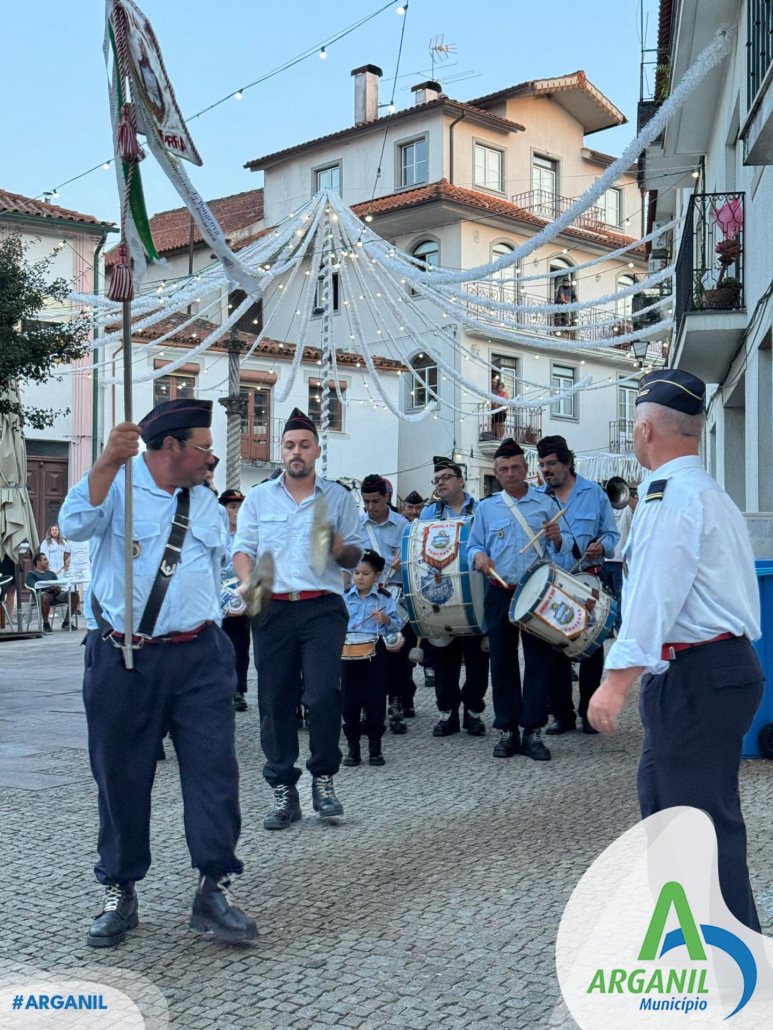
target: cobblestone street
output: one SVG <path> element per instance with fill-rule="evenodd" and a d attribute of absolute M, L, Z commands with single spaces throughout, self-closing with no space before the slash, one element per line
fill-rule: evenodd
<path fill-rule="evenodd" d="M 122 946 L 102 952 L 84 946 L 87 927 L 102 899 L 91 871 L 96 857 L 96 791 L 89 770 L 81 702 L 82 634 L 57 633 L 48 639 L 0 645 L 0 822 L 2 833 L 0 972 L 6 978 L 20 970 L 72 971 L 84 966 L 132 971 L 150 979 L 166 997 L 172 1027 L 187 1030 L 261 1028 L 454 1030 L 466 1027 L 536 1028 L 550 1026 L 558 999 L 553 947 L 562 909 L 573 887 L 596 855 L 638 818 L 634 780 L 641 733 L 634 704 L 629 705 L 618 739 L 574 735 L 557 739 L 550 764 L 491 758 L 494 737 L 433 739 L 434 695 L 419 686 L 416 718 L 405 737 L 385 736 L 386 767 L 343 769 L 336 782 L 347 812 L 345 825 L 324 828 L 312 814 L 308 773 L 300 780 L 304 821 L 284 833 L 268 834 L 261 825 L 271 797 L 262 776 L 254 679 L 249 688 L 250 711 L 237 717 L 243 823 L 239 853 L 247 868 L 235 886 L 236 901 L 258 921 L 261 936 L 254 950 L 228 949 L 205 940 L 186 926 L 195 883 L 184 840 L 177 764 L 168 741 L 169 760 L 159 766 L 154 792 L 153 867 L 139 888 L 141 924 Z M 750 837 L 750 868 L 765 932 L 773 931 L 770 847 L 771 768 L 763 762 L 743 763 L 742 790 Z"/>

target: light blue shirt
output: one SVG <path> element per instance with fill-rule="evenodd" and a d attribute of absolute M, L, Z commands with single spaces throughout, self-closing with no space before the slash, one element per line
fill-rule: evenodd
<path fill-rule="evenodd" d="M 449 518 L 458 518 L 468 514 L 474 514 L 480 503 L 474 499 L 465 491 L 464 498 L 464 503 L 460 511 L 456 512 L 442 500 L 430 503 L 421 512 L 419 518 L 423 521 L 432 521 L 443 520 Z"/>
<path fill-rule="evenodd" d="M 656 674 L 666 670 L 669 663 L 661 661 L 661 647 L 667 643 L 693 643 L 710 640 L 725 632 L 755 640 L 760 636 L 760 603 L 752 548 L 743 515 L 721 487 L 704 470 L 699 456 L 686 456 L 669 461 L 645 478 L 639 487 L 639 499 L 623 556 L 629 573 L 623 587 L 622 626 L 606 657 L 606 669 L 643 667 Z M 663 496 L 646 499 L 651 485 L 665 479 L 665 487 L 652 489 Z"/>
<path fill-rule="evenodd" d="M 562 508 L 566 508 L 566 514 L 559 524 L 562 530 L 567 522 L 580 554 L 584 554 L 591 542 L 599 539 L 603 542 L 605 558 L 613 558 L 616 544 L 620 537 L 612 506 L 606 493 L 599 484 L 578 475 L 566 502 L 557 498 L 553 499 L 547 492 L 547 487 L 539 488 L 554 505 L 553 515 Z M 587 563 L 592 566 L 599 564 L 599 560 L 589 559 Z M 572 563 L 577 562 L 574 557 Z"/>
<path fill-rule="evenodd" d="M 531 546 L 522 555 L 518 552 L 529 542 L 522 528 L 510 511 L 501 493 L 496 493 L 480 502 L 475 514 L 467 549 L 469 568 L 474 571 L 474 556 L 481 551 L 493 560 L 497 572 L 509 585 L 517 585 L 527 570 L 539 557 L 537 550 Z M 555 501 L 529 484 L 526 495 L 519 500 L 513 499 L 535 535 L 543 529 L 543 523 L 556 515 Z M 552 542 L 546 542 L 543 535 L 538 542 L 542 547 L 546 558 L 571 555 L 573 538 L 562 526 L 562 542 L 560 551 L 556 552 Z"/>
<path fill-rule="evenodd" d="M 190 527 L 185 536 L 179 564 L 171 580 L 154 629 L 154 637 L 192 629 L 209 620 L 221 623 L 219 598 L 225 538 L 216 497 L 208 487 L 198 486 L 190 491 Z M 93 507 L 89 498 L 88 472 L 69 492 L 60 513 L 60 525 L 72 540 L 90 540 L 92 577 L 84 605 L 89 628 L 98 628 L 91 606 L 92 595 L 98 599 L 107 622 L 118 632 L 124 632 L 124 546 L 125 470 L 121 467 L 102 504 Z M 133 458 L 133 538 L 140 550 L 133 562 L 133 626 L 135 633 L 142 616 L 166 546 L 177 505 L 178 489 L 171 495 L 155 483 L 143 455 Z"/>
<path fill-rule="evenodd" d="M 239 509 L 233 552 L 242 552 L 255 561 L 261 553 L 270 552 L 274 557 L 276 568 L 274 592 L 279 593 L 324 590 L 340 595 L 344 593 L 342 570 L 331 554 L 321 576 L 316 576 L 310 567 L 312 522 L 315 496 L 323 493 L 334 532 L 342 536 L 346 546 L 361 547 L 361 532 L 357 509 L 353 498 L 346 488 L 335 482 L 316 477 L 314 491 L 298 504 L 286 489 L 284 473 L 276 479 L 250 491 Z"/>
<path fill-rule="evenodd" d="M 399 631 L 402 627 L 402 621 L 396 611 L 396 601 L 394 597 L 383 591 L 379 591 L 375 584 L 365 597 L 360 597 L 355 585 L 351 587 L 344 593 L 344 598 L 349 614 L 348 632 L 382 636 Z M 373 613 L 380 609 L 391 619 L 389 626 L 376 622 L 372 617 Z"/>
<path fill-rule="evenodd" d="M 361 517 L 362 528 L 361 533 L 362 545 L 365 549 L 375 549 L 385 560 L 386 566 L 382 575 L 382 580 L 385 584 L 396 585 L 401 582 L 401 574 L 399 570 L 389 569 L 389 565 L 394 558 L 401 555 L 401 544 L 404 531 L 409 522 L 405 517 L 389 509 L 388 516 L 384 523 L 376 523 L 364 512 Z M 369 529 L 373 532 L 376 546 L 374 548 L 370 536 Z"/>

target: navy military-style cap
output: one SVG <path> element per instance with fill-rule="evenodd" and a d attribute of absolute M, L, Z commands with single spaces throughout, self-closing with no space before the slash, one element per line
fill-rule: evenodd
<path fill-rule="evenodd" d="M 426 500 L 415 490 L 410 493 L 404 498 L 404 503 L 413 505 L 424 504 Z"/>
<path fill-rule="evenodd" d="M 245 496 L 239 489 L 229 489 L 220 494 L 218 500 L 219 504 L 226 506 L 230 503 L 235 502 L 243 503 Z"/>
<path fill-rule="evenodd" d="M 362 556 L 361 561 L 369 564 L 377 572 L 381 572 L 385 566 L 385 559 L 375 551 L 370 549 L 365 549 Z"/>
<path fill-rule="evenodd" d="M 282 435 L 295 430 L 305 430 L 311 432 L 316 437 L 318 437 L 318 431 L 316 426 L 309 416 L 296 407 L 294 408 L 284 426 Z"/>
<path fill-rule="evenodd" d="M 449 471 L 453 472 L 457 476 L 462 476 L 462 470 L 458 463 L 454 462 L 450 457 L 444 456 L 433 456 L 433 462 L 434 472 Z"/>
<path fill-rule="evenodd" d="M 689 415 L 697 415 L 704 411 L 706 388 L 705 383 L 697 377 L 680 369 L 663 369 L 648 373 L 640 381 L 636 404 L 644 402 L 657 404 L 677 410 Z"/>
<path fill-rule="evenodd" d="M 142 431 L 141 435 L 144 442 L 161 435 L 172 434 L 177 431 L 198 428 L 211 428 L 213 401 L 191 398 L 165 401 L 157 405 L 138 423 Z"/>

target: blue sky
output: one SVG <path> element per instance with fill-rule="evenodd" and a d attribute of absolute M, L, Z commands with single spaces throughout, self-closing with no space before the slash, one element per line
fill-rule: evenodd
<path fill-rule="evenodd" d="M 458 48 L 439 76 L 475 71 L 476 77 L 445 85 L 448 95 L 464 101 L 525 80 L 584 69 L 590 80 L 627 114 L 630 124 L 589 137 L 591 146 L 617 155 L 635 133 L 639 75 L 638 0 L 581 0 L 572 4 L 527 3 L 523 0 L 410 0 L 401 73 L 415 73 L 429 69 L 428 40 L 441 33 Z M 0 75 L 0 187 L 32 197 L 111 156 L 106 80 L 102 52 L 105 7 L 99 0 L 41 1 L 6 5 L 3 15 L 4 44 Z M 391 8 L 329 49 L 326 61 L 315 56 L 192 122 L 190 129 L 205 165 L 190 169 L 192 180 L 207 199 L 259 187 L 262 177 L 241 167 L 252 158 L 353 124 L 353 87 L 349 72 L 358 65 L 375 62 L 393 77 L 402 20 Z M 380 7 L 378 0 L 268 2 L 256 0 L 139 0 L 157 33 L 182 112 L 188 116 Z M 100 170 L 61 189 L 59 205 L 117 221 L 114 173 Z M 180 206 L 181 201 L 151 157 L 142 166 L 149 212 Z M 409 86 L 421 80 L 414 74 L 399 79 L 395 102 L 400 109 L 411 104 Z M 642 0 L 650 13 L 649 40 L 654 39 L 655 0 Z"/>

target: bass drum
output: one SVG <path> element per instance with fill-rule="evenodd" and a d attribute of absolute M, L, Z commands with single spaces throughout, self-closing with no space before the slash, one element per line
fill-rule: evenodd
<path fill-rule="evenodd" d="M 403 599 L 410 622 L 417 636 L 439 647 L 446 646 L 454 636 L 476 636 L 485 634 L 484 601 L 486 584 L 483 575 L 468 571 L 467 550 L 472 518 L 465 517 L 435 522 L 417 520 L 405 528 L 402 543 L 402 567 Z"/>

